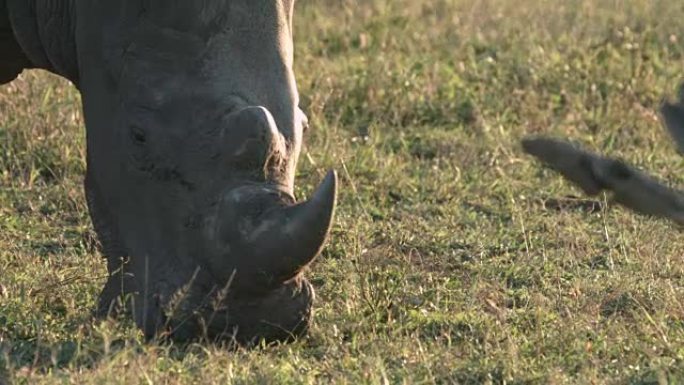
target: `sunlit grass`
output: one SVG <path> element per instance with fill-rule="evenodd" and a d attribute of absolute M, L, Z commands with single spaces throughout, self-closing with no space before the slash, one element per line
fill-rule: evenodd
<path fill-rule="evenodd" d="M 299 167 L 298 196 L 307 196 L 330 167 L 338 170 L 343 185 L 332 240 L 309 274 L 318 292 L 317 314 L 311 335 L 293 344 L 248 351 L 229 351 L 210 345 L 175 346 L 144 344 L 130 322 L 95 322 L 89 317 L 106 272 L 94 244 L 81 186 L 84 169 L 84 131 L 77 92 L 64 81 L 40 72 L 28 72 L 0 90 L 0 374 L 19 383 L 345 383 L 670 383 L 684 382 L 684 244 L 677 229 L 662 221 L 639 217 L 600 200 L 593 206 L 568 204 L 559 210 L 541 201 L 580 193 L 521 153 L 518 142 L 523 135 L 541 133 L 566 136 L 646 168 L 672 184 L 684 185 L 684 164 L 658 121 L 656 111 L 661 98 L 672 93 L 684 75 L 684 4 L 675 1 L 391 0 L 346 1 L 299 0 L 296 19 L 296 69 L 303 106 L 313 123 Z"/>

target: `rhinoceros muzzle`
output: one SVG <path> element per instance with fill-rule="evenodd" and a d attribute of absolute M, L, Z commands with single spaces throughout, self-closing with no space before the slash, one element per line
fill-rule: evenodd
<path fill-rule="evenodd" d="M 176 341 L 194 340 L 199 337 L 216 342 L 226 341 L 241 344 L 250 344 L 261 341 L 271 342 L 278 341 L 288 341 L 305 333 L 310 325 L 315 294 L 312 285 L 305 279 L 299 276 L 264 294 L 254 296 L 218 291 L 214 292 L 211 300 L 203 300 L 199 306 L 195 305 L 191 312 L 180 311 L 165 317 L 165 331 Z"/>
<path fill-rule="evenodd" d="M 209 235 L 213 241 L 215 249 L 214 257 L 204 262 L 215 284 L 211 286 L 198 282 L 191 285 L 181 306 L 175 306 L 172 295 L 164 307 L 167 330 L 177 340 L 185 340 L 202 335 L 211 340 L 231 339 L 240 343 L 247 343 L 254 340 L 283 341 L 302 334 L 309 328 L 315 291 L 300 272 L 313 261 L 323 247 L 330 228 L 335 208 L 337 179 L 334 172 L 329 172 L 313 196 L 307 201 L 296 203 L 290 194 L 279 190 L 256 186 L 246 186 L 234 189 L 225 194 L 218 206 Z"/>

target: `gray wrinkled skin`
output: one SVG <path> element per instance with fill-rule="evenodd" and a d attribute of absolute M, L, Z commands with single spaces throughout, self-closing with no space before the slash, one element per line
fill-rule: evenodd
<path fill-rule="evenodd" d="M 295 170 L 302 143 L 302 131 L 307 119 L 299 109 L 293 69 L 292 26 L 293 0 L 121 0 L 1 0 L 17 40 L 0 46 L 19 63 L 0 67 L 0 79 L 10 80 L 18 74 L 17 67 L 46 69 L 70 79 L 81 91 L 87 132 L 87 156 L 86 195 L 93 223 L 102 243 L 111 276 L 100 296 L 99 313 L 105 315 L 115 310 L 123 295 L 139 327 L 149 336 L 161 333 L 182 340 L 200 337 L 248 342 L 256 339 L 283 340 L 303 333 L 309 325 L 314 292 L 300 273 L 320 251 L 329 230 L 335 205 L 336 177 L 331 172 L 310 201 L 296 204 L 293 194 Z"/>

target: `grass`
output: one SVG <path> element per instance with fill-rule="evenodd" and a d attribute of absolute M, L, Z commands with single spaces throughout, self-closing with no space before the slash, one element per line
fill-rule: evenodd
<path fill-rule="evenodd" d="M 684 164 L 655 115 L 661 97 L 672 94 L 684 74 L 684 4 L 663 0 L 368 0 L 364 1 L 300 0 L 296 17 L 296 70 L 303 103 L 313 124 L 299 168 L 298 195 L 308 195 L 329 167 L 340 171 L 342 185 L 338 213 L 331 241 L 309 274 L 318 292 L 317 314 L 311 335 L 292 344 L 252 350 L 227 351 L 214 345 L 170 346 L 144 343 L 130 322 L 95 322 L 89 317 L 106 271 L 96 249 L 81 186 L 84 169 L 84 133 L 77 92 L 64 81 L 41 72 L 28 72 L 0 90 L 0 378 L 20 384 L 82 383 L 86 384 L 323 383 L 659 384 L 684 382 L 684 242 L 671 224 L 634 215 L 602 199 L 586 203 L 567 196 L 580 193 L 521 153 L 518 142 L 524 135 L 540 133 L 570 137 L 596 150 L 618 155 L 675 185 L 684 185 Z"/>

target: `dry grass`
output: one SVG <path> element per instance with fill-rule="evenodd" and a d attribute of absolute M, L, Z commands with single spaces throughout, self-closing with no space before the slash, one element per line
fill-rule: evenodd
<path fill-rule="evenodd" d="M 562 199 L 578 192 L 522 154 L 517 140 L 532 132 L 568 136 L 649 169 L 674 184 L 683 185 L 684 165 L 654 114 L 661 96 L 673 93 L 684 66 L 684 4 L 662 0 L 483 0 L 373 0 L 363 1 L 301 0 L 297 6 L 296 69 L 304 105 L 314 125 L 298 170 L 300 195 L 308 194 L 327 168 L 338 168 L 342 177 L 342 194 L 332 241 L 310 273 L 320 296 L 315 324 L 309 336 L 291 345 L 232 352 L 208 345 L 174 346 L 144 344 L 129 322 L 93 322 L 89 316 L 106 269 L 95 251 L 81 188 L 84 165 L 83 129 L 77 92 L 64 82 L 44 73 L 28 73 L 0 90 L 0 375 L 19 383 L 158 383 L 162 384 L 211 383 L 525 383 L 684 383 L 684 245 L 677 230 L 664 222 L 636 216 L 602 201 L 590 204 Z"/>

